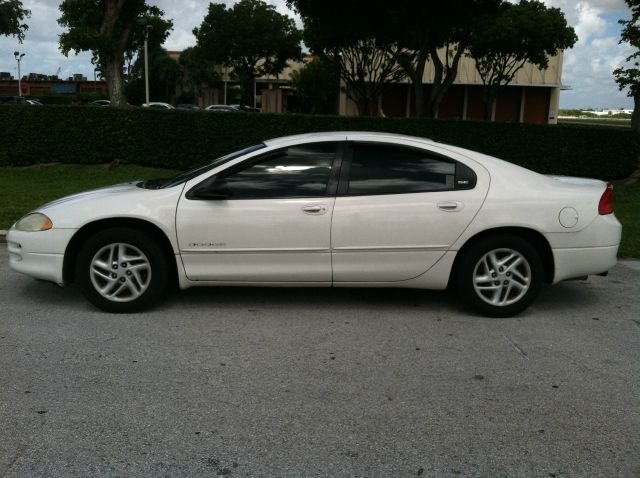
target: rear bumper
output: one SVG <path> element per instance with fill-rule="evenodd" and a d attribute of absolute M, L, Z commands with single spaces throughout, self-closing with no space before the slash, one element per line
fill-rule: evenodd
<path fill-rule="evenodd" d="M 75 229 L 53 229 L 41 232 L 23 232 L 12 229 L 7 233 L 7 245 L 9 253 L 9 265 L 14 270 L 38 279 L 50 281 L 63 286 L 63 272 L 64 252 L 69 241 L 75 232 Z"/>
<path fill-rule="evenodd" d="M 554 262 L 555 266 L 554 283 L 564 280 L 572 279 L 606 272 L 616 265 L 617 261 L 618 244 L 614 246 L 585 248 L 565 249 L 559 249 L 553 250 Z"/>
<path fill-rule="evenodd" d="M 622 233 L 622 226 L 613 213 L 608 215 L 599 215 L 585 228 L 577 232 L 554 233 L 545 234 L 553 251 L 554 265 L 554 283 L 564 280 L 604 273 L 617 264 L 617 255 Z"/>

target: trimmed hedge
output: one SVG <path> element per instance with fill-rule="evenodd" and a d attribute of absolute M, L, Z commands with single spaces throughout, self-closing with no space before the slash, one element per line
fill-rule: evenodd
<path fill-rule="evenodd" d="M 419 136 L 489 154 L 540 172 L 611 179 L 626 178 L 637 168 L 640 149 L 638 138 L 631 130 L 571 125 L 557 126 L 459 121 L 272 114 L 233 113 L 200 111 L 126 109 L 86 106 L 51 106 L 39 107 L 8 105 L 0 107 L 0 166 L 55 162 L 70 163 L 105 163 L 114 161 L 174 169 L 186 169 L 200 165 L 228 152 L 275 137 L 307 132 L 339 130 L 382 131 Z"/>

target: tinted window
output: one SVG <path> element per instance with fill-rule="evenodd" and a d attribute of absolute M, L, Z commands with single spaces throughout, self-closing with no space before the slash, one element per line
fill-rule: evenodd
<path fill-rule="evenodd" d="M 272 153 L 251 166 L 241 171 L 230 174 L 221 179 L 225 181 L 231 199 L 297 197 L 316 197 L 325 195 L 336 151 L 337 143 L 333 142 L 328 142 L 294 146 Z"/>
<path fill-rule="evenodd" d="M 204 166 L 182 173 L 168 180 L 157 187 L 166 188 L 172 187 L 181 184 L 194 178 L 223 164 L 255 151 L 267 147 L 261 143 L 223 156 Z"/>
<path fill-rule="evenodd" d="M 454 189 L 455 169 L 455 162 L 443 160 L 425 151 L 389 145 L 362 143 L 352 144 L 353 157 L 350 169 L 348 188 L 348 194 L 367 194 L 371 195 L 446 190 Z"/>

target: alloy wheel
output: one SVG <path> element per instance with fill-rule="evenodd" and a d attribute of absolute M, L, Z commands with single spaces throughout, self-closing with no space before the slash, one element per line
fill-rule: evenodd
<path fill-rule="evenodd" d="M 137 247 L 124 243 L 113 243 L 100 248 L 90 261 L 90 278 L 95 289 L 102 297 L 114 302 L 131 302 L 142 296 L 149 286 L 152 274 L 150 262 L 146 255 Z"/>

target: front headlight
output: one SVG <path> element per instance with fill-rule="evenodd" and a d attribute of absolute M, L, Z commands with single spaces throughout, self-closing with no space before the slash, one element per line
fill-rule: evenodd
<path fill-rule="evenodd" d="M 20 231 L 27 232 L 32 232 L 43 231 L 51 229 L 53 226 L 51 219 L 45 215 L 41 213 L 30 213 L 23 217 L 16 223 L 15 228 Z"/>

